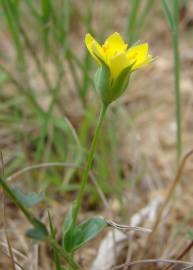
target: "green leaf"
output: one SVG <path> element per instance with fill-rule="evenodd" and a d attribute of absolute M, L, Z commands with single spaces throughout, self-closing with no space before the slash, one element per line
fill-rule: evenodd
<path fill-rule="evenodd" d="M 72 226 L 73 222 L 73 218 L 75 207 L 75 205 L 73 205 L 69 210 L 67 214 L 64 222 L 64 226 L 63 235 L 65 235 L 69 230 Z"/>
<path fill-rule="evenodd" d="M 28 230 L 27 229 L 26 236 L 32 239 L 37 240 L 39 241 L 44 240 L 48 237 L 48 233 L 46 228 L 44 224 L 37 220 L 35 220 L 34 223 L 34 227 Z"/>
<path fill-rule="evenodd" d="M 73 232 L 71 246 L 71 252 L 75 251 L 76 250 L 82 246 L 90 240 L 97 236 L 106 226 L 107 228 L 107 224 L 104 218 L 100 217 L 92 217 L 82 223 L 75 228 Z"/>
<path fill-rule="evenodd" d="M 29 207 L 28 208 L 33 206 L 41 202 L 45 199 L 43 193 L 33 193 L 35 192 L 31 193 L 25 194 L 22 192 L 21 191 L 18 187 L 16 187 L 11 190 L 13 190 L 15 195 L 25 207 Z"/>
<path fill-rule="evenodd" d="M 63 235 L 63 246 L 65 250 L 69 252 L 71 250 L 72 234 L 74 229 L 73 226 L 73 219 L 75 207 L 75 205 L 73 205 L 69 210 L 67 214 L 64 222 Z"/>

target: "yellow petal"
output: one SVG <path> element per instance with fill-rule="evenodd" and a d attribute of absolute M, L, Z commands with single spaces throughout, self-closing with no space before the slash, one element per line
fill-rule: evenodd
<path fill-rule="evenodd" d="M 114 33 L 107 38 L 103 46 L 106 47 L 104 46 L 108 46 L 117 51 L 121 51 L 126 49 L 128 45 L 125 43 L 119 33 L 116 32 Z"/>
<path fill-rule="evenodd" d="M 103 47 L 104 53 L 105 51 L 107 61 L 111 61 L 109 60 L 118 53 L 126 50 L 128 45 L 124 43 L 124 42 L 122 38 L 119 33 L 115 32 L 115 33 L 109 36 L 106 40 L 102 47 Z"/>
<path fill-rule="evenodd" d="M 133 65 L 132 70 L 133 71 L 146 65 L 152 61 L 153 59 L 151 55 L 149 55 L 145 58 L 147 59 L 143 59 L 145 60 L 137 65 Z"/>
<path fill-rule="evenodd" d="M 87 48 L 90 53 L 99 64 L 100 64 L 100 62 L 98 58 L 97 59 L 96 55 L 104 61 L 105 61 L 105 56 L 102 48 L 100 44 L 88 33 L 87 35 L 86 33 L 85 39 L 85 43 Z"/>
<path fill-rule="evenodd" d="M 110 64 L 110 68 L 112 75 L 113 78 L 116 78 L 121 72 L 121 71 L 130 65 L 130 61 L 129 61 L 125 52 L 121 52 L 119 53 L 112 58 Z"/>
<path fill-rule="evenodd" d="M 132 69 L 134 70 L 135 69 L 141 66 L 147 58 L 148 54 L 148 45 L 149 44 L 146 43 L 142 44 L 135 46 L 131 48 L 127 51 L 127 56 L 129 60 L 135 63 Z"/>

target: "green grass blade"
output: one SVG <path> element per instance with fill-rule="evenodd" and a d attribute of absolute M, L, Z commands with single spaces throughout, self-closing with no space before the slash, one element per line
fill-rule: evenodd
<path fill-rule="evenodd" d="M 38 13 L 38 12 L 35 8 L 33 4 L 33 1 L 31 0 L 26 0 L 25 3 L 28 7 L 31 13 L 34 17 L 36 19 L 38 20 L 36 21 L 41 21 L 41 14 Z"/>
<path fill-rule="evenodd" d="M 42 21 L 42 29 L 43 41 L 46 54 L 48 54 L 49 48 L 49 32 L 50 28 L 49 25 L 51 17 L 51 5 L 50 0 L 42 0 L 41 3 L 42 17 L 41 15 Z"/>
<path fill-rule="evenodd" d="M 70 27 L 71 13 L 71 9 L 70 0 L 65 0 L 64 3 L 63 15 L 64 23 L 63 21 L 64 29 L 64 38 L 63 43 L 64 55 L 66 55 L 66 54 L 69 49 L 69 37 Z"/>
<path fill-rule="evenodd" d="M 170 31 L 172 32 L 173 44 L 174 65 L 175 90 L 176 115 L 176 124 L 177 128 L 176 135 L 176 148 L 177 162 L 179 162 L 181 156 L 182 150 L 182 140 L 181 119 L 181 107 L 180 86 L 180 66 L 179 45 L 179 0 L 173 0 L 172 5 L 173 9 L 172 13 L 169 9 L 168 4 L 166 0 L 162 0 L 162 4 L 164 13 L 166 17 Z"/>
<path fill-rule="evenodd" d="M 171 32 L 175 31 L 175 24 L 172 13 L 169 8 L 168 6 L 168 2 L 167 4 L 166 0 L 161 0 L 163 9 L 168 25 L 169 28 Z"/>
<path fill-rule="evenodd" d="M 86 50 L 84 58 L 82 73 L 82 84 L 80 88 L 80 97 L 83 103 L 84 104 L 85 104 L 86 98 L 87 93 L 90 85 L 89 75 L 89 71 L 91 67 L 92 62 L 91 59 L 90 55 L 88 51 L 89 50 Z M 85 27 L 86 31 L 84 32 L 92 32 L 92 20 L 93 16 L 92 11 L 92 5 L 89 1 L 89 6 L 87 10 L 87 12 L 85 18 Z"/>
<path fill-rule="evenodd" d="M 153 6 L 156 2 L 155 0 L 148 0 L 143 10 L 141 15 L 140 16 L 139 20 L 138 21 L 138 26 L 144 28 L 141 26 L 145 24 L 143 23 L 145 23 L 150 11 L 151 11 Z"/>
<path fill-rule="evenodd" d="M 10 32 L 12 36 L 17 54 L 18 62 L 20 63 L 21 67 L 24 67 L 25 65 L 25 59 L 22 45 L 20 39 L 19 33 L 15 18 L 14 14 L 12 12 L 12 6 L 11 6 L 9 1 L 5 0 L 1 0 L 1 4 L 3 8 L 5 19 L 6 17 L 7 24 Z"/>
<path fill-rule="evenodd" d="M 128 23 L 126 35 L 127 35 L 128 43 L 130 45 L 132 45 L 136 39 L 136 33 L 137 19 L 138 11 L 139 13 L 140 1 L 138 0 L 131 0 L 131 11 L 128 18 Z"/>
<path fill-rule="evenodd" d="M 181 120 L 181 106 L 180 87 L 180 66 L 179 47 L 179 30 L 178 32 L 179 24 L 179 1 L 177 0 L 173 0 L 174 17 L 175 25 L 175 30 L 173 34 L 173 44 L 174 62 L 174 66 L 175 86 L 176 106 L 176 121 L 177 129 L 176 138 L 177 142 L 176 144 L 177 158 L 178 163 L 181 157 L 182 149 L 182 139 Z"/>

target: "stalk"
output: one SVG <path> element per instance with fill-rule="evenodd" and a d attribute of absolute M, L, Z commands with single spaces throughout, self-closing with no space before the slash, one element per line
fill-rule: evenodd
<path fill-rule="evenodd" d="M 177 163 L 179 163 L 181 157 L 182 149 L 182 144 L 181 117 L 181 108 L 180 87 L 180 72 L 179 41 L 179 0 L 173 0 L 173 12 L 171 12 L 168 6 L 168 4 L 166 0 L 162 0 L 163 11 L 164 11 L 168 24 L 170 30 L 172 34 L 173 47 L 174 65 L 175 90 L 175 94 L 176 114 L 176 124 L 177 128 L 176 135 L 176 151 Z"/>
<path fill-rule="evenodd" d="M 77 218 L 81 205 L 85 190 L 88 180 L 88 178 L 90 170 L 96 149 L 96 145 L 104 119 L 106 113 L 107 107 L 108 106 L 103 105 L 102 106 L 98 122 L 93 139 L 91 145 L 88 156 L 83 176 L 80 187 L 79 193 L 77 199 L 75 203 L 75 207 L 73 217 L 73 226 L 75 226 L 77 219 Z"/>

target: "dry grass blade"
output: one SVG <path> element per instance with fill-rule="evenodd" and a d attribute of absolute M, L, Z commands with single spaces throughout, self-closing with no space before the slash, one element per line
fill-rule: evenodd
<path fill-rule="evenodd" d="M 27 260 L 27 256 L 22 253 L 18 250 L 14 248 L 12 248 L 13 253 L 16 255 L 18 256 L 16 257 L 19 257 L 24 260 Z M 7 248 L 7 244 L 4 242 L 0 242 L 0 246 L 2 246 L 2 248 Z M 0 250 L 3 252 L 1 248 Z"/>
<path fill-rule="evenodd" d="M 24 173 L 28 172 L 35 169 L 50 167 L 69 167 L 80 168 L 80 167 L 72 163 L 58 162 L 52 162 L 50 163 L 45 163 L 35 164 L 27 167 L 18 171 L 11 175 L 12 176 L 7 177 L 6 181 L 11 181 Z"/>
<path fill-rule="evenodd" d="M 191 241 L 180 253 L 176 258 L 178 260 L 182 259 L 192 248 L 193 246 L 193 241 Z M 164 268 L 162 269 L 165 270 L 172 270 L 174 266 L 171 264 L 170 264 Z"/>
<path fill-rule="evenodd" d="M 25 270 L 18 262 L 14 261 L 15 265 L 17 265 L 20 269 Z M 10 258 L 10 257 L 7 253 L 0 249 L 0 252 L 7 257 Z"/>
<path fill-rule="evenodd" d="M 189 266 L 182 269 L 183 270 L 188 270 L 193 269 L 193 266 Z"/>
<path fill-rule="evenodd" d="M 141 264 L 150 264 L 165 263 L 169 263 L 181 265 L 188 265 L 188 267 L 193 267 L 193 263 L 188 261 L 175 260 L 165 259 L 149 259 L 145 260 L 141 260 L 130 262 L 126 264 L 122 264 L 118 266 L 112 268 L 111 270 L 113 270 L 120 269 L 126 265 L 128 266 L 126 267 L 128 267 Z"/>
<path fill-rule="evenodd" d="M 176 187 L 179 183 L 185 167 L 186 162 L 190 157 L 193 153 L 193 149 L 192 149 L 183 157 L 180 163 L 178 168 L 177 173 L 169 188 L 164 201 L 159 211 L 155 222 L 153 226 L 151 234 L 148 237 L 146 243 L 146 249 L 145 247 L 146 251 L 157 229 L 160 222 L 165 209 L 166 209 L 167 206 L 175 191 Z"/>

